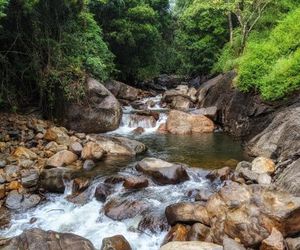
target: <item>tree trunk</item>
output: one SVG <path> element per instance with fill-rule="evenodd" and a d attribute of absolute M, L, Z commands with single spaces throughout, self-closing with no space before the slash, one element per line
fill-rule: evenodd
<path fill-rule="evenodd" d="M 233 28 L 232 19 L 232 15 L 230 11 L 228 14 L 229 31 L 230 35 L 230 45 L 233 46 Z"/>

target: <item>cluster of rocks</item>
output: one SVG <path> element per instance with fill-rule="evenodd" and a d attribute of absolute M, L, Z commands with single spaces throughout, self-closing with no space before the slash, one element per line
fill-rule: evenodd
<path fill-rule="evenodd" d="M 75 174 L 84 171 L 89 171 L 96 166 L 97 162 L 102 160 L 111 155 L 118 155 L 133 156 L 143 152 L 147 149 L 145 145 L 139 142 L 125 138 L 119 137 L 112 137 L 97 135 L 89 135 L 82 133 L 78 133 L 68 130 L 63 127 L 56 127 L 50 122 L 38 119 L 32 116 L 24 116 L 1 113 L 0 130 L 1 134 L 0 143 L 0 205 L 1 209 L 21 210 L 30 208 L 37 205 L 43 198 L 43 191 L 64 193 L 65 185 L 64 179 L 73 179 Z M 4 226 L 4 222 L 9 220 L 1 220 L 1 226 Z"/>

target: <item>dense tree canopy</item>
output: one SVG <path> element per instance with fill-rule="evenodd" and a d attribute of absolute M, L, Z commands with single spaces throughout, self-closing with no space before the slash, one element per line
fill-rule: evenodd
<path fill-rule="evenodd" d="M 0 106 L 15 108 L 29 104 L 35 104 L 48 110 L 55 106 L 57 101 L 62 99 L 74 99 L 79 101 L 84 92 L 84 84 L 87 77 L 92 76 L 102 81 L 111 78 L 123 80 L 130 84 L 157 76 L 162 73 L 174 73 L 195 76 L 211 76 L 217 73 L 235 69 L 238 73 L 236 84 L 244 91 L 258 90 L 265 99 L 279 99 L 299 88 L 299 12 L 300 0 L 271 1 L 267 0 L 218 0 L 214 1 L 198 0 L 54 0 L 0 0 Z"/>

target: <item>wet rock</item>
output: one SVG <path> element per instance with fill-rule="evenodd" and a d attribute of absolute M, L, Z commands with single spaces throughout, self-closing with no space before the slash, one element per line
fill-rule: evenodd
<path fill-rule="evenodd" d="M 81 153 L 81 158 L 85 160 L 88 159 L 93 160 L 97 160 L 101 159 L 104 153 L 104 151 L 101 146 L 97 143 L 92 142 L 88 142 L 84 147 Z"/>
<path fill-rule="evenodd" d="M 144 133 L 145 131 L 145 129 L 141 127 L 139 127 L 135 129 L 131 132 L 136 135 L 140 135 Z"/>
<path fill-rule="evenodd" d="M 166 123 L 163 123 L 158 127 L 157 132 L 161 134 L 165 134 L 169 132 L 168 131 L 167 128 Z"/>
<path fill-rule="evenodd" d="M 127 177 L 124 182 L 123 185 L 125 188 L 130 189 L 139 189 L 147 187 L 149 183 L 147 179 L 143 177 Z"/>
<path fill-rule="evenodd" d="M 125 177 L 124 176 L 114 175 L 112 176 L 111 176 L 107 178 L 106 178 L 104 182 L 107 184 L 112 184 L 112 185 L 125 181 Z"/>
<path fill-rule="evenodd" d="M 105 202 L 107 197 L 111 194 L 112 194 L 112 187 L 110 185 L 101 183 L 96 187 L 94 197 L 95 195 L 96 200 L 97 200 L 101 202 Z"/>
<path fill-rule="evenodd" d="M 13 156 L 19 158 L 36 159 L 37 157 L 36 153 L 35 153 L 29 149 L 24 147 L 18 147 L 14 150 L 13 155 Z"/>
<path fill-rule="evenodd" d="M 72 152 L 67 150 L 64 150 L 57 153 L 48 159 L 46 165 L 52 167 L 63 167 L 71 164 L 78 159 L 77 155 Z"/>
<path fill-rule="evenodd" d="M 194 241 L 172 241 L 174 242 L 170 242 L 160 248 L 160 250 L 202 250 L 223 250 L 223 248 L 222 246 L 211 243 L 206 242 Z"/>
<path fill-rule="evenodd" d="M 70 146 L 70 151 L 71 151 L 76 154 L 79 155 L 80 155 L 83 149 L 82 145 L 78 142 L 73 142 Z"/>
<path fill-rule="evenodd" d="M 174 225 L 177 223 L 195 223 L 199 222 L 205 225 L 210 225 L 209 218 L 206 208 L 202 205 L 197 203 L 184 202 L 180 202 L 182 203 L 177 203 L 166 207 L 165 214 L 170 225 Z"/>
<path fill-rule="evenodd" d="M 54 141 L 58 143 L 58 144 L 67 145 L 70 143 L 70 139 L 65 128 L 61 127 L 52 127 L 48 129 L 47 130 L 44 136 L 44 139 L 50 141 Z"/>
<path fill-rule="evenodd" d="M 102 244 L 101 250 L 130 250 L 132 249 L 129 243 L 125 238 L 124 236 L 120 235 L 116 235 L 111 237 L 105 238 L 103 239 Z"/>
<path fill-rule="evenodd" d="M 152 116 L 148 116 L 135 114 L 131 114 L 129 118 L 130 121 L 129 122 L 128 126 L 132 128 L 140 126 L 147 128 L 155 127 L 156 125 L 156 119 Z"/>
<path fill-rule="evenodd" d="M 109 202 L 105 204 L 104 208 L 104 212 L 106 216 L 114 220 L 116 220 L 120 221 L 125 219 L 132 218 L 146 210 L 148 207 L 146 203 L 142 201 L 126 199 L 113 199 L 109 201 Z"/>
<path fill-rule="evenodd" d="M 204 189 L 200 189 L 202 190 L 199 190 L 195 196 L 195 201 L 202 201 L 206 202 L 210 197 L 212 194 L 212 192 L 208 190 Z"/>
<path fill-rule="evenodd" d="M 296 196 L 300 197 L 300 184 L 299 186 L 300 180 L 300 159 L 297 160 L 293 162 L 292 162 L 281 172 L 277 178 L 274 183 L 275 186 L 295 195 Z"/>
<path fill-rule="evenodd" d="M 40 179 L 40 186 L 49 192 L 58 193 L 64 193 L 65 189 L 65 183 L 64 179 L 66 179 L 70 180 L 72 175 L 73 171 L 67 168 L 54 168 L 50 169 L 45 169 L 41 172 Z"/>
<path fill-rule="evenodd" d="M 225 236 L 223 242 L 223 246 L 224 250 L 246 250 L 246 248 L 242 245 L 240 244 L 236 241 L 230 238 Z"/>
<path fill-rule="evenodd" d="M 153 213 L 148 213 L 143 216 L 138 225 L 138 229 L 142 232 L 149 231 L 154 234 L 156 234 L 168 230 L 170 226 L 169 226 L 164 214 L 160 214 L 152 212 Z"/>
<path fill-rule="evenodd" d="M 181 134 L 202 133 L 208 133 L 213 132 L 215 127 L 213 122 L 208 118 L 202 115 L 197 115 L 189 114 L 184 112 L 173 110 L 172 110 L 169 114 L 166 124 L 167 129 L 170 133 L 175 134 Z"/>
<path fill-rule="evenodd" d="M 37 170 L 32 169 L 32 170 L 26 172 L 22 174 L 21 182 L 23 187 L 27 188 L 31 188 L 32 187 L 37 186 L 39 179 L 39 174 Z"/>
<path fill-rule="evenodd" d="M 72 194 L 67 196 L 66 198 L 68 201 L 78 205 L 84 205 L 88 203 L 91 199 L 91 191 L 90 189 L 86 189 L 82 192 L 80 192 L 72 193 Z"/>
<path fill-rule="evenodd" d="M 69 103 L 65 108 L 65 116 L 64 124 L 72 130 L 87 133 L 102 133 L 114 130 L 118 128 L 121 120 L 122 114 L 122 110 L 120 105 L 118 101 L 111 92 L 106 89 L 103 85 L 94 79 L 87 80 L 86 93 L 86 98 L 80 103 Z"/>
<path fill-rule="evenodd" d="M 140 142 L 123 137 L 108 137 L 96 135 L 98 136 L 92 136 L 105 152 L 108 155 L 126 155 L 131 156 L 139 154 L 145 152 L 147 149 L 146 145 Z"/>
<path fill-rule="evenodd" d="M 205 241 L 208 236 L 210 232 L 210 228 L 200 223 L 197 223 L 193 224 L 188 234 L 187 239 L 189 241 Z"/>
<path fill-rule="evenodd" d="M 253 183 L 258 183 L 259 174 L 250 170 L 245 168 L 242 168 L 238 171 L 236 171 L 240 177 L 244 178 L 247 181 L 249 181 Z"/>
<path fill-rule="evenodd" d="M 11 218 L 11 214 L 9 210 L 4 207 L 0 207 L 0 229 L 4 229 L 8 227 L 10 224 Z M 0 246 L 1 248 L 1 244 Z"/>
<path fill-rule="evenodd" d="M 46 250 L 96 250 L 90 241 L 80 236 L 74 234 L 68 233 L 60 233 L 52 231 L 44 231 L 40 229 L 29 229 L 31 230 L 26 230 L 20 235 L 10 239 L 6 243 L 2 248 L 3 250 L 20 249 L 29 250 L 33 249 Z"/>
<path fill-rule="evenodd" d="M 260 245 L 260 250 L 283 250 L 285 249 L 284 240 L 282 234 L 275 228 L 273 228 L 271 233 L 267 238 L 263 240 L 261 246 Z"/>
<path fill-rule="evenodd" d="M 83 177 L 78 177 L 73 180 L 72 193 L 82 192 L 86 190 L 89 186 L 91 182 L 89 178 Z"/>
<path fill-rule="evenodd" d="M 252 163 L 252 171 L 257 173 L 260 174 L 266 173 L 269 174 L 273 174 L 275 171 L 275 166 L 274 162 L 270 159 L 263 157 L 258 157 L 254 159 Z"/>
<path fill-rule="evenodd" d="M 29 195 L 31 194 L 22 194 L 15 190 L 14 190 L 10 192 L 9 193 L 6 199 L 5 204 L 6 207 L 13 210 L 25 210 L 34 207 L 39 204 L 39 203 L 41 200 L 40 196 L 39 196 L 35 194 Z"/>
<path fill-rule="evenodd" d="M 85 160 L 83 165 L 83 169 L 87 171 L 91 171 L 96 165 L 93 160 Z"/>
<path fill-rule="evenodd" d="M 229 167 L 222 167 L 224 168 L 214 170 L 210 172 L 207 176 L 207 178 L 211 180 L 212 181 L 213 181 L 218 178 L 223 181 L 226 180 L 230 179 L 232 174 L 232 169 Z"/>
<path fill-rule="evenodd" d="M 177 225 L 173 226 L 165 237 L 164 242 L 163 240 L 163 245 L 169 242 L 176 241 L 186 241 L 188 236 L 188 234 L 190 230 L 190 226 L 181 224 L 175 224 Z"/>
<path fill-rule="evenodd" d="M 300 237 L 296 237 L 298 238 L 286 238 L 285 240 L 288 247 L 288 250 L 300 250 Z"/>
<path fill-rule="evenodd" d="M 175 164 L 164 161 L 159 159 L 153 158 L 146 158 L 137 163 L 136 169 L 151 177 L 158 184 L 162 185 L 173 184 L 177 184 L 181 182 L 183 182 L 189 179 L 188 175 L 186 171 L 185 166 L 179 164 Z"/>

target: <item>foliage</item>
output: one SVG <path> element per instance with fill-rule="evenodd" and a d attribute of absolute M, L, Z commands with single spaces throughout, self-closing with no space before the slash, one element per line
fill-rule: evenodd
<path fill-rule="evenodd" d="M 26 100 L 28 103 L 32 98 L 39 99 L 40 105 L 47 102 L 46 109 L 52 106 L 63 96 L 68 99 L 80 98 L 83 93 L 83 87 L 86 77 L 90 75 L 102 80 L 106 80 L 113 70 L 112 56 L 102 39 L 101 30 L 89 12 L 85 1 L 76 0 L 72 1 L 50 0 L 30 0 L 26 1 L 16 0 L 11 0 L 7 8 L 7 15 L 2 22 L 3 32 L 0 37 L 1 45 L 0 73 L 2 81 L 1 95 L 11 106 Z"/>
<path fill-rule="evenodd" d="M 249 43 L 245 52 L 240 61 L 238 68 L 238 72 L 237 83 L 239 88 L 244 91 L 248 91 L 254 88 L 260 92 L 265 100 L 275 100 L 283 97 L 287 94 L 292 92 L 300 87 L 300 60 L 299 54 L 300 52 L 300 26 L 297 24 L 300 19 L 300 7 L 288 15 L 287 15 L 287 17 L 274 28 L 268 38 L 264 40 L 253 40 Z"/>
<path fill-rule="evenodd" d="M 125 1 L 114 0 L 104 3 L 92 1 L 90 5 L 96 19 L 103 29 L 105 38 L 108 43 L 111 50 L 116 56 L 116 66 L 120 73 L 120 78 L 126 81 L 143 80 L 159 74 L 160 70 L 159 58 L 163 43 L 168 29 L 171 16 L 168 11 L 169 5 L 167 0 L 149 0 L 145 1 L 137 0 L 127 0 Z"/>
<path fill-rule="evenodd" d="M 185 1 L 183 6 L 189 6 L 179 15 L 178 22 L 178 28 L 175 33 L 175 47 L 177 52 L 177 56 L 179 73 L 189 74 L 194 75 L 192 74 L 208 75 L 210 72 L 212 67 L 216 60 L 221 49 L 228 39 L 227 21 L 226 17 L 221 14 L 219 10 L 207 9 L 203 8 L 199 1 L 193 1 L 191 2 Z M 185 8 L 180 6 L 177 8 Z"/>

